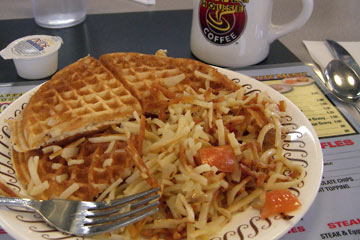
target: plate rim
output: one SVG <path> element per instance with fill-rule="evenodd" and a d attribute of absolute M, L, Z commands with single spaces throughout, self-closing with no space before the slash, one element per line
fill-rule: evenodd
<path fill-rule="evenodd" d="M 250 82 L 254 85 L 254 89 L 258 89 L 260 85 L 260 90 L 263 91 L 274 93 L 277 97 L 285 100 L 288 106 L 290 103 L 291 108 L 297 112 L 302 115 L 307 124 L 306 128 L 307 127 L 311 134 L 310 138 L 311 137 L 316 144 L 315 151 L 316 149 L 316 156 L 319 157 L 320 163 L 318 163 L 320 170 L 317 181 L 316 185 L 311 189 L 319 189 L 321 182 L 321 178 L 323 174 L 323 154 L 321 149 L 320 142 L 315 131 L 315 130 L 307 118 L 297 106 L 290 100 L 285 96 L 279 92 L 267 85 L 251 77 L 233 70 L 226 69 L 218 67 L 214 67 L 221 73 L 227 76 L 233 80 L 230 76 L 236 74 L 240 84 L 243 79 L 243 81 Z M 39 84 L 25 93 L 9 105 L 0 115 L 0 127 L 4 126 L 4 118 L 8 119 L 10 114 L 17 105 L 28 103 L 24 100 L 30 98 L 42 84 Z M 295 216 L 291 224 L 287 224 L 281 231 L 277 230 L 277 234 L 270 239 L 277 239 L 285 235 L 291 228 L 297 224 L 300 219 L 304 216 L 314 202 L 318 192 L 310 196 L 311 198 L 305 209 L 301 211 L 300 215 Z M 23 239 L 24 237 L 23 231 L 19 231 L 7 221 L 3 216 L 3 209 L 0 209 L 0 224 L 8 234 L 15 238 Z M 26 229 L 25 231 L 29 232 L 28 239 L 32 239 L 30 230 Z M 223 239 L 213 237 L 210 239 Z M 300 207 L 303 208 L 304 206 Z"/>

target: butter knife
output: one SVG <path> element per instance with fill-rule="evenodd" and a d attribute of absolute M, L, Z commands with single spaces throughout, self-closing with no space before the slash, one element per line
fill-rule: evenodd
<path fill-rule="evenodd" d="M 343 61 L 351 67 L 355 71 L 358 76 L 360 76 L 360 67 L 359 65 L 347 50 L 334 40 L 328 40 L 327 38 L 326 42 L 327 46 L 331 53 L 334 57 L 339 59 Z"/>

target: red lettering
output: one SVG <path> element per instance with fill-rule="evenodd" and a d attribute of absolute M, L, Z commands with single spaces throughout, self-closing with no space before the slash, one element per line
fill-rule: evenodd
<path fill-rule="evenodd" d="M 339 227 L 339 228 L 342 227 L 355 225 L 360 224 L 360 219 L 358 218 L 356 219 L 352 219 L 348 220 L 340 221 L 329 223 L 328 222 L 328 226 L 331 230 L 332 229 Z"/>
<path fill-rule="evenodd" d="M 300 226 L 296 227 L 290 228 L 292 229 L 287 232 L 290 234 L 292 233 L 305 232 L 305 227 L 303 226 Z"/>
<path fill-rule="evenodd" d="M 342 222 L 343 221 L 339 221 L 334 223 L 339 227 L 343 226 L 342 225 L 341 226 Z"/>
<path fill-rule="evenodd" d="M 350 139 L 345 139 L 344 141 L 345 145 L 354 145 L 354 142 Z"/>
<path fill-rule="evenodd" d="M 321 148 L 324 149 L 328 147 L 332 148 L 339 147 L 354 145 L 355 143 L 350 139 L 347 139 L 343 140 L 339 140 L 332 142 L 321 142 Z"/>
<path fill-rule="evenodd" d="M 335 227 L 337 226 L 333 223 L 328 223 L 328 227 L 331 229 L 337 228 Z"/>
<path fill-rule="evenodd" d="M 346 146 L 345 145 L 343 141 L 335 141 L 336 146 L 340 146 L 338 147 L 342 146 Z"/>
<path fill-rule="evenodd" d="M 358 222 L 356 220 L 352 219 L 350 221 L 350 225 L 358 224 Z"/>
<path fill-rule="evenodd" d="M 327 144 L 327 142 L 321 142 L 321 148 L 324 149 L 326 148 Z"/>

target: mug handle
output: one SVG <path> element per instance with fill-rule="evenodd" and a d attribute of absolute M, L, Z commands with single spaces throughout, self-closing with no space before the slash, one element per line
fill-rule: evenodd
<path fill-rule="evenodd" d="M 313 0 L 302 0 L 302 10 L 298 16 L 293 20 L 283 25 L 273 25 L 273 23 L 270 27 L 268 38 L 269 42 L 270 43 L 279 38 L 289 33 L 290 32 L 297 30 L 303 26 L 309 19 L 312 13 L 314 4 Z"/>

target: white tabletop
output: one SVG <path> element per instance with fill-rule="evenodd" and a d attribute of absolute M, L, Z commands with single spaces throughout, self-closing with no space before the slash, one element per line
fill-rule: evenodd
<path fill-rule="evenodd" d="M 360 21 L 360 14 L 358 14 L 360 7 L 360 0 L 314 0 L 314 11 L 309 21 L 299 30 L 281 38 L 280 41 L 292 51 L 298 58 L 304 62 L 311 62 L 311 59 L 302 42 L 304 40 L 323 40 L 326 38 L 342 41 L 360 41 L 360 32 L 357 27 Z M 110 13 L 148 11 L 189 9 L 192 9 L 193 0 L 156 0 L 156 5 L 150 6 L 137 3 L 131 0 L 86 0 L 87 6 L 87 10 L 89 14 L 102 13 Z M 31 0 L 1 0 L 0 15 L 0 19 L 9 19 L 32 18 L 31 4 Z M 298 13 L 301 8 L 301 0 L 274 0 L 273 20 L 274 24 L 280 24 L 289 21 Z"/>

